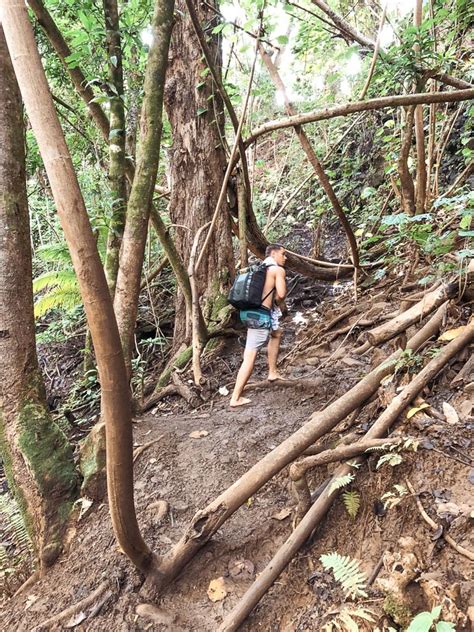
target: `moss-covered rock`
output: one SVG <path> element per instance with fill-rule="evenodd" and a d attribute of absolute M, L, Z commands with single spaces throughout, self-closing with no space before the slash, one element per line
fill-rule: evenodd
<path fill-rule="evenodd" d="M 106 451 L 105 424 L 102 422 L 98 422 L 80 446 L 80 454 L 79 465 L 80 471 L 83 477 L 83 482 L 81 488 L 81 495 L 97 500 L 101 500 L 105 497 L 106 491 Z"/>

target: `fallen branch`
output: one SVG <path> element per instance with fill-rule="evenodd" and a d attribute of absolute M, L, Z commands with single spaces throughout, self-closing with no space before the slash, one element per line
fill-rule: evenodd
<path fill-rule="evenodd" d="M 301 522 L 240 601 L 226 618 L 220 627 L 218 632 L 230 632 L 237 629 L 246 618 L 298 551 L 302 545 L 322 520 L 340 490 L 332 488 L 330 482 L 327 493 L 322 494 L 305 515 Z M 472 322 L 461 335 L 446 346 L 441 353 L 432 360 L 428 364 L 398 396 L 393 399 L 390 405 L 365 435 L 366 439 L 381 437 L 414 397 L 438 374 L 439 370 L 467 344 L 474 339 L 474 322 Z M 349 465 L 343 465 L 338 468 L 333 476 L 332 481 L 355 470 Z M 437 311 L 436 317 L 444 315 L 445 305 Z"/>
<path fill-rule="evenodd" d="M 305 458 L 303 460 L 293 463 L 290 467 L 289 474 L 294 486 L 298 499 L 297 515 L 300 519 L 309 509 L 311 496 L 305 473 L 310 469 L 333 462 L 340 461 L 360 455 L 372 448 L 382 447 L 386 445 L 396 445 L 403 441 L 401 437 L 386 439 L 363 439 L 350 445 L 342 445 L 332 449 L 324 451 L 319 454 Z"/>
<path fill-rule="evenodd" d="M 299 114 L 282 119 L 270 121 L 253 130 L 244 143 L 246 147 L 250 146 L 261 136 L 276 130 L 310 123 L 342 116 L 346 116 L 357 112 L 382 109 L 389 107 L 394 107 L 433 103 L 440 103 L 466 101 L 474 98 L 474 87 L 450 92 L 420 93 L 404 95 L 396 95 L 371 99 L 323 109 Z"/>
<path fill-rule="evenodd" d="M 377 346 L 395 337 L 423 318 L 428 315 L 448 299 L 456 295 L 458 291 L 458 284 L 454 282 L 445 285 L 425 295 L 422 300 L 414 305 L 391 320 L 370 331 L 366 335 L 368 340 L 372 346 Z"/>
<path fill-rule="evenodd" d="M 244 390 L 263 389 L 267 389 L 276 387 L 279 388 L 294 388 L 298 390 L 310 390 L 321 386 L 324 380 L 322 378 L 308 379 L 288 379 L 281 378 L 274 380 L 264 380 L 247 384 Z"/>
<path fill-rule="evenodd" d="M 258 462 L 239 479 L 206 507 L 195 514 L 181 539 L 161 560 L 155 573 L 149 575 L 144 585 L 144 591 L 154 594 L 174 579 L 182 569 L 230 516 L 276 474 L 289 464 L 318 439 L 334 428 L 337 424 L 376 392 L 382 379 L 393 371 L 402 350 L 397 350 L 381 365 L 377 367 L 358 383 L 324 410 L 313 414 L 307 423 Z M 438 332 L 445 314 L 444 305 L 408 343 L 408 347 L 415 351 L 431 337 Z"/>
<path fill-rule="evenodd" d="M 52 626 L 57 623 L 69 618 L 81 611 L 84 611 L 94 604 L 94 602 L 102 596 L 105 592 L 111 588 L 111 582 L 108 580 L 101 583 L 95 591 L 77 603 L 65 609 L 36 626 L 30 632 L 39 632 Z"/>
<path fill-rule="evenodd" d="M 426 512 L 417 493 L 408 479 L 405 479 L 406 484 L 414 499 L 421 515 L 425 522 L 435 531 L 439 530 L 439 525 L 434 521 L 431 518 Z M 449 534 L 443 532 L 443 538 L 454 550 L 474 562 L 474 552 L 472 552 L 461 545 L 457 544 Z"/>

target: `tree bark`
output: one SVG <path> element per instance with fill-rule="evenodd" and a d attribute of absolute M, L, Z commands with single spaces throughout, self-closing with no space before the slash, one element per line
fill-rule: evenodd
<path fill-rule="evenodd" d="M 54 107 L 25 6 L 13 0 L 3 0 L 0 6 L 0 16 L 15 72 L 29 118 L 39 146 L 76 273 L 95 349 L 101 387 L 101 414 L 106 426 L 107 456 L 107 482 L 111 517 L 115 534 L 123 551 L 139 569 L 146 572 L 153 564 L 153 555 L 141 537 L 134 508 L 131 409 L 127 376 L 110 295 L 92 231 L 72 163 Z"/>
<path fill-rule="evenodd" d="M 110 109 L 109 132 L 109 181 L 111 190 L 112 206 L 112 215 L 108 229 L 107 246 L 104 268 L 109 289 L 112 297 L 114 296 L 119 264 L 119 256 L 125 222 L 125 215 L 127 192 L 125 172 L 126 151 L 125 114 L 123 98 L 123 80 L 122 55 L 118 9 L 116 0 L 103 0 L 104 13 L 106 30 L 106 45 L 108 60 L 111 91 L 109 102 Z"/>
<path fill-rule="evenodd" d="M 137 164 L 127 207 L 126 222 L 121 251 L 114 303 L 114 309 L 121 339 L 125 362 L 130 374 L 141 276 L 150 212 L 158 168 L 162 127 L 162 107 L 169 46 L 173 21 L 174 0 L 158 0 L 156 6 L 152 24 L 153 41 L 149 53 L 145 75 L 144 88 L 144 97 L 141 111 L 139 144 L 137 154 Z"/>
<path fill-rule="evenodd" d="M 342 225 L 349 243 L 354 267 L 359 268 L 359 258 L 357 242 L 349 222 L 344 212 L 329 180 L 306 134 L 300 125 L 296 125 L 294 128 L 303 150 L 314 170 L 324 190 L 330 201 L 334 211 Z M 259 51 L 275 86 L 283 96 L 287 113 L 291 116 L 297 115 L 296 109 L 289 100 L 285 87 L 277 70 L 270 57 L 265 51 L 262 45 L 259 45 Z"/>
<path fill-rule="evenodd" d="M 177 4 L 178 14 L 171 43 L 168 76 L 165 92 L 165 104 L 173 135 L 171 162 L 171 184 L 170 215 L 172 222 L 185 227 L 176 229 L 175 243 L 180 256 L 185 262 L 189 260 L 194 235 L 201 226 L 211 220 L 219 194 L 226 166 L 225 152 L 222 146 L 218 127 L 222 130 L 223 121 L 221 96 L 213 89 L 212 78 L 206 74 L 199 44 L 184 1 L 179 0 Z M 207 311 L 219 311 L 216 299 L 234 273 L 230 218 L 227 211 L 219 215 L 205 259 L 199 269 L 195 280 L 200 294 L 209 304 Z M 180 292 L 177 298 L 175 328 L 173 346 L 177 349 L 186 338 L 183 297 Z M 207 34 L 210 39 L 208 46 L 220 72 L 221 56 L 218 38 L 214 35 Z M 193 6 L 200 21 L 208 21 L 214 13 L 205 5 L 193 0 Z M 213 98 L 215 109 L 210 105 Z"/>
<path fill-rule="evenodd" d="M 64 435 L 52 420 L 46 401 L 46 395 L 36 355 L 32 284 L 32 268 L 25 168 L 25 141 L 21 99 L 3 32 L 0 25 L 0 445 L 2 458 L 10 487 L 19 505 L 26 526 L 33 540 L 41 567 L 50 565 L 60 553 L 68 517 L 75 495 L 78 479 L 74 464 L 72 449 Z"/>
<path fill-rule="evenodd" d="M 382 97 L 350 103 L 343 105 L 309 112 L 267 122 L 254 129 L 245 141 L 246 148 L 252 144 L 261 136 L 276 130 L 306 124 L 317 121 L 325 120 L 358 112 L 375 110 L 390 107 L 406 106 L 430 103 L 445 103 L 469 100 L 474 98 L 474 88 L 470 88 L 448 92 L 422 93 Z"/>

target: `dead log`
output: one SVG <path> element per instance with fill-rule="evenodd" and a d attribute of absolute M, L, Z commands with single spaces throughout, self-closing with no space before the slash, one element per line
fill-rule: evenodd
<path fill-rule="evenodd" d="M 334 488 L 330 482 L 327 492 L 322 494 L 304 517 L 301 522 L 240 601 L 227 617 L 219 628 L 219 632 L 230 632 L 238 629 L 242 623 L 288 564 L 302 545 L 325 516 L 339 490 Z M 453 357 L 474 339 L 474 321 L 468 325 L 463 333 L 445 347 L 441 353 L 433 359 L 393 401 L 377 421 L 366 434 L 365 439 L 376 438 L 386 433 L 389 428 L 399 415 L 416 396 L 438 373 L 449 361 Z M 337 469 L 332 481 L 355 470 L 348 465 L 342 465 Z"/>
<path fill-rule="evenodd" d="M 266 483 L 318 439 L 328 432 L 375 393 L 384 377 L 392 372 L 402 350 L 398 349 L 381 365 L 376 368 L 341 397 L 322 411 L 314 413 L 306 424 L 258 462 L 239 479 L 206 507 L 195 514 L 179 542 L 162 558 L 156 572 L 149 575 L 143 589 L 146 593 L 155 594 L 175 578 L 183 568 L 231 515 Z M 428 322 L 408 343 L 408 347 L 415 351 L 427 340 L 438 332 L 446 311 L 443 305 Z"/>
<path fill-rule="evenodd" d="M 366 334 L 368 340 L 372 346 L 377 346 L 395 337 L 407 329 L 412 325 L 418 322 L 428 315 L 447 300 L 455 296 L 458 291 L 458 284 L 455 282 L 444 285 L 437 289 L 425 295 L 423 299 L 404 312 L 398 315 L 393 319 L 377 327 Z"/>

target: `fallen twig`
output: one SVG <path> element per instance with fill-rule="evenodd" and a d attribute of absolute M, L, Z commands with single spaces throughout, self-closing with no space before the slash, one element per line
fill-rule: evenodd
<path fill-rule="evenodd" d="M 133 463 L 135 463 L 139 456 L 147 449 L 153 445 L 161 440 L 165 435 L 163 434 L 158 437 L 140 446 L 136 447 L 136 448 L 133 453 Z"/>
<path fill-rule="evenodd" d="M 420 514 L 426 523 L 435 531 L 439 529 L 439 526 L 425 511 L 417 493 L 408 479 L 404 479 L 408 488 L 413 496 Z M 472 561 L 474 561 L 474 552 L 472 552 L 461 545 L 457 544 L 450 535 L 443 532 L 443 539 L 455 550 Z"/>

